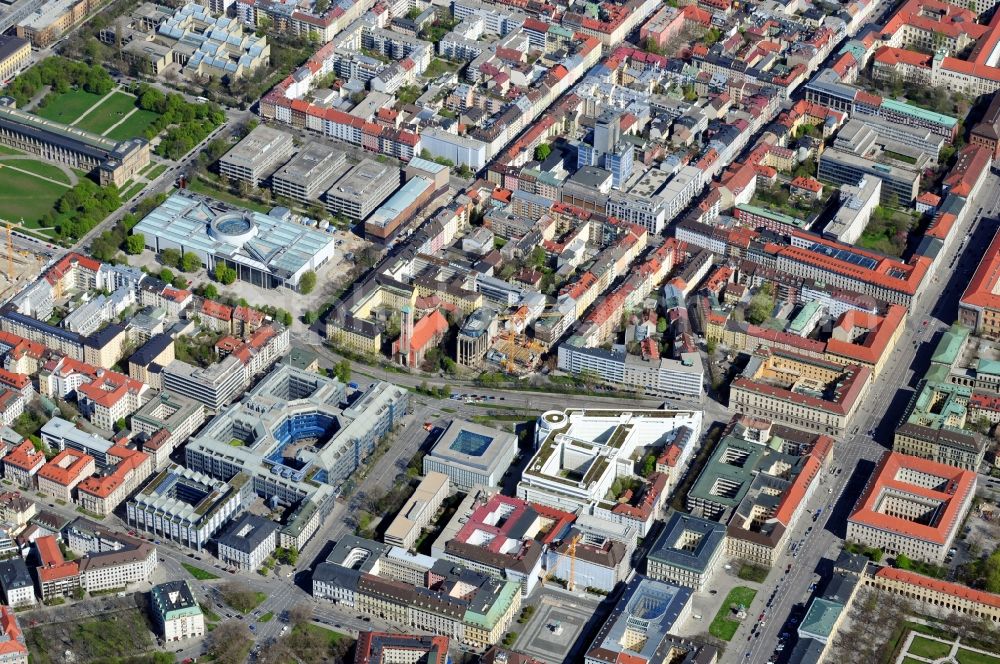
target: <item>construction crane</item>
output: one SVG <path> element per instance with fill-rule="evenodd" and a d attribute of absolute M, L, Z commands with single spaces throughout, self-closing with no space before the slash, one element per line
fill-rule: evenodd
<path fill-rule="evenodd" d="M 14 279 L 13 258 L 12 224 L 8 221 L 6 222 L 7 232 L 7 277 L 9 282 L 13 283 Z"/>
<path fill-rule="evenodd" d="M 567 581 L 567 590 L 573 592 L 575 585 L 575 567 L 577 544 L 582 538 L 581 534 L 576 534 L 571 541 L 568 548 L 568 552 L 570 556 L 570 569 Z"/>

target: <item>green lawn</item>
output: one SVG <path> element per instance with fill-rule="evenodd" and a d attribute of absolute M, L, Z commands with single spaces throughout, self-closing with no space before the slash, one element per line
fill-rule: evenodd
<path fill-rule="evenodd" d="M 143 137 L 147 127 L 155 121 L 158 116 L 156 112 L 138 109 L 112 130 L 104 134 L 109 138 L 116 140 L 124 140 L 137 137 Z M 120 116 L 116 121 L 121 120 Z"/>
<path fill-rule="evenodd" d="M 45 162 L 32 160 L 20 159 L 0 162 L 0 165 L 37 174 L 50 179 L 59 181 L 70 187 L 70 179 L 59 167 Z"/>
<path fill-rule="evenodd" d="M 748 609 L 756 594 L 756 590 L 746 587 L 736 587 L 730 591 L 709 627 L 710 634 L 726 641 L 731 640 L 740 626 L 740 622 L 730 617 L 735 615 L 730 606 L 736 604 L 741 604 Z"/>
<path fill-rule="evenodd" d="M 926 663 L 922 660 L 918 660 L 908 657 L 904 657 L 903 661 L 902 659 L 902 664 L 924 664 Z"/>
<path fill-rule="evenodd" d="M 218 200 L 237 206 L 267 214 L 271 208 L 255 201 L 240 198 L 210 184 L 199 178 L 195 177 L 188 183 L 188 187 L 191 191 L 212 197 Z"/>
<path fill-rule="evenodd" d="M 156 164 L 158 165 L 153 165 L 153 167 L 145 172 L 144 175 L 148 180 L 153 181 L 163 173 L 168 167 L 166 164 Z"/>
<path fill-rule="evenodd" d="M 266 623 L 272 620 L 274 616 L 273 612 L 267 612 L 258 618 L 257 622 L 262 623 Z"/>
<path fill-rule="evenodd" d="M 127 201 L 131 199 L 134 195 L 139 193 L 145 186 L 145 183 L 136 183 L 126 188 L 122 193 L 120 197 L 122 201 Z"/>
<path fill-rule="evenodd" d="M 218 579 L 218 576 L 204 569 L 185 563 L 181 563 L 181 566 L 191 574 L 195 578 L 199 580 L 209 580 Z"/>
<path fill-rule="evenodd" d="M 1000 664 L 1000 658 L 989 654 L 976 652 L 960 648 L 957 652 L 955 657 L 960 664 Z"/>
<path fill-rule="evenodd" d="M 45 108 L 36 108 L 33 113 L 43 118 L 67 124 L 72 124 L 89 108 L 100 100 L 101 96 L 87 92 L 82 89 L 77 89 L 51 98 Z"/>
<path fill-rule="evenodd" d="M 23 219 L 25 226 L 38 229 L 38 221 L 45 214 L 53 209 L 55 203 L 69 188 L 6 167 L 0 162 L 0 215 L 14 223 Z"/>
<path fill-rule="evenodd" d="M 0 155 L 20 155 L 24 153 L 13 148 L 4 145 L 0 145 Z"/>
<path fill-rule="evenodd" d="M 931 659 L 937 659 L 948 655 L 951 649 L 951 645 L 934 640 L 921 636 L 915 636 L 908 649 L 908 653 L 914 655 Z"/>
<path fill-rule="evenodd" d="M 221 620 L 220 616 L 213 611 L 208 604 L 200 603 L 200 607 L 205 619 L 209 621 L 219 622 Z"/>
<path fill-rule="evenodd" d="M 306 622 L 299 625 L 292 629 L 292 633 L 305 630 L 319 635 L 325 638 L 328 643 L 332 645 L 344 639 L 351 640 L 351 637 L 315 624 Z"/>
<path fill-rule="evenodd" d="M 75 126 L 92 133 L 101 134 L 106 131 L 112 126 L 125 118 L 128 113 L 135 109 L 135 97 L 119 91 L 115 91 L 97 107 L 93 109 L 81 120 Z"/>

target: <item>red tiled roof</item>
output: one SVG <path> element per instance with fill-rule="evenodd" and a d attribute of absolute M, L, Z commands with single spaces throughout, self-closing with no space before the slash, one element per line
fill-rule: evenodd
<path fill-rule="evenodd" d="M 41 468 L 37 476 L 64 486 L 71 487 L 78 483 L 93 470 L 87 466 L 92 466 L 95 462 L 94 458 L 79 451 L 67 448 L 58 453 L 55 457 Z"/>
<path fill-rule="evenodd" d="M 1000 607 L 1000 595 L 978 590 L 956 583 L 931 578 L 911 571 L 887 567 L 883 567 L 876 572 L 875 577 L 898 581 L 925 588 L 970 601 L 992 607 Z"/>
<path fill-rule="evenodd" d="M 0 606 L 0 628 L 6 639 L 0 642 L 0 659 L 9 655 L 20 654 L 26 659 L 28 655 L 28 650 L 22 641 L 24 637 L 17 621 L 16 617 L 12 608 L 8 606 Z"/>
<path fill-rule="evenodd" d="M 998 294 L 998 282 L 1000 282 L 1000 232 L 998 232 L 986 251 L 980 264 L 961 298 L 961 304 L 979 308 L 1000 309 L 1000 294 Z"/>
<path fill-rule="evenodd" d="M 860 343 L 829 339 L 826 345 L 826 350 L 833 354 L 873 365 L 887 352 L 889 343 L 896 331 L 902 325 L 908 312 L 904 306 L 889 305 L 884 316 L 880 317 L 852 310 L 842 315 L 837 324 L 846 331 L 860 326 L 869 330 Z"/>
<path fill-rule="evenodd" d="M 3 458 L 3 462 L 30 473 L 41 467 L 45 462 L 45 455 L 35 449 L 34 445 L 28 440 L 24 440 L 23 442 L 13 449 Z"/>
<path fill-rule="evenodd" d="M 204 315 L 224 321 L 229 322 L 232 318 L 233 308 L 229 306 L 212 300 L 207 299 L 203 301 L 201 312 Z"/>
<path fill-rule="evenodd" d="M 94 476 L 84 479 L 77 487 L 78 491 L 86 493 L 102 498 L 107 498 L 110 494 L 124 483 L 129 474 L 135 471 L 144 463 L 149 456 L 141 452 L 119 446 L 110 447 L 109 453 L 121 459 L 111 472 L 102 476 Z"/>
<path fill-rule="evenodd" d="M 50 284 L 54 284 L 65 276 L 69 271 L 78 266 L 95 273 L 101 268 L 101 262 L 94 259 L 75 252 L 71 252 L 62 258 L 46 273 L 45 278 Z"/>
<path fill-rule="evenodd" d="M 875 471 L 849 520 L 867 526 L 938 544 L 946 543 L 951 532 L 958 528 L 964 501 L 974 489 L 976 473 L 929 460 L 894 452 L 886 452 Z M 885 489 L 912 495 L 921 500 L 938 502 L 941 506 L 936 509 L 937 525 L 926 525 L 881 513 L 876 509 Z M 946 486 L 945 490 L 934 489 L 897 479 L 898 472 L 907 469 L 940 478 Z"/>

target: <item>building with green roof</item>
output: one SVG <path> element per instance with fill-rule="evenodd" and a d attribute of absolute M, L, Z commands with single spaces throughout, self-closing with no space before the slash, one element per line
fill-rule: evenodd
<path fill-rule="evenodd" d="M 969 421 L 968 407 L 974 391 L 969 387 L 925 378 L 921 382 L 908 406 L 901 424 L 895 431 L 893 450 L 899 452 L 969 470 L 975 471 L 983 461 L 987 444 L 986 438 L 976 431 L 965 429 Z"/>
<path fill-rule="evenodd" d="M 846 613 L 844 604 L 821 598 L 815 598 L 798 628 L 799 637 L 803 639 L 814 639 L 824 644 L 831 638 Z"/>
<path fill-rule="evenodd" d="M 202 610 L 186 580 L 176 580 L 154 586 L 150 591 L 150 605 L 153 621 L 159 629 L 159 634 L 166 643 L 205 636 L 205 624 Z"/>

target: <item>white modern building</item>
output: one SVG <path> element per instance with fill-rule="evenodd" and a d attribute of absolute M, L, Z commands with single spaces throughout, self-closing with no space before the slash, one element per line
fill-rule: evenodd
<path fill-rule="evenodd" d="M 663 447 L 683 433 L 687 442 L 678 459 L 677 467 L 685 465 L 697 438 L 702 426 L 702 411 L 658 410 L 639 410 L 627 411 L 571 409 L 564 411 L 548 411 L 539 418 L 536 436 L 537 450 L 523 472 L 517 490 L 518 498 L 579 514 L 594 515 L 613 522 L 628 522 L 640 527 L 640 536 L 644 536 L 655 519 L 657 506 L 666 496 L 661 495 L 637 508 L 607 500 L 607 495 L 618 477 L 634 477 L 635 455 Z M 661 475 L 650 483 L 647 489 L 665 494 L 666 479 Z"/>
<path fill-rule="evenodd" d="M 512 434 L 488 427 L 461 420 L 453 420 L 423 460 L 424 473 L 437 472 L 447 475 L 458 490 L 467 491 L 476 485 L 498 486 L 517 454 L 517 438 Z"/>

